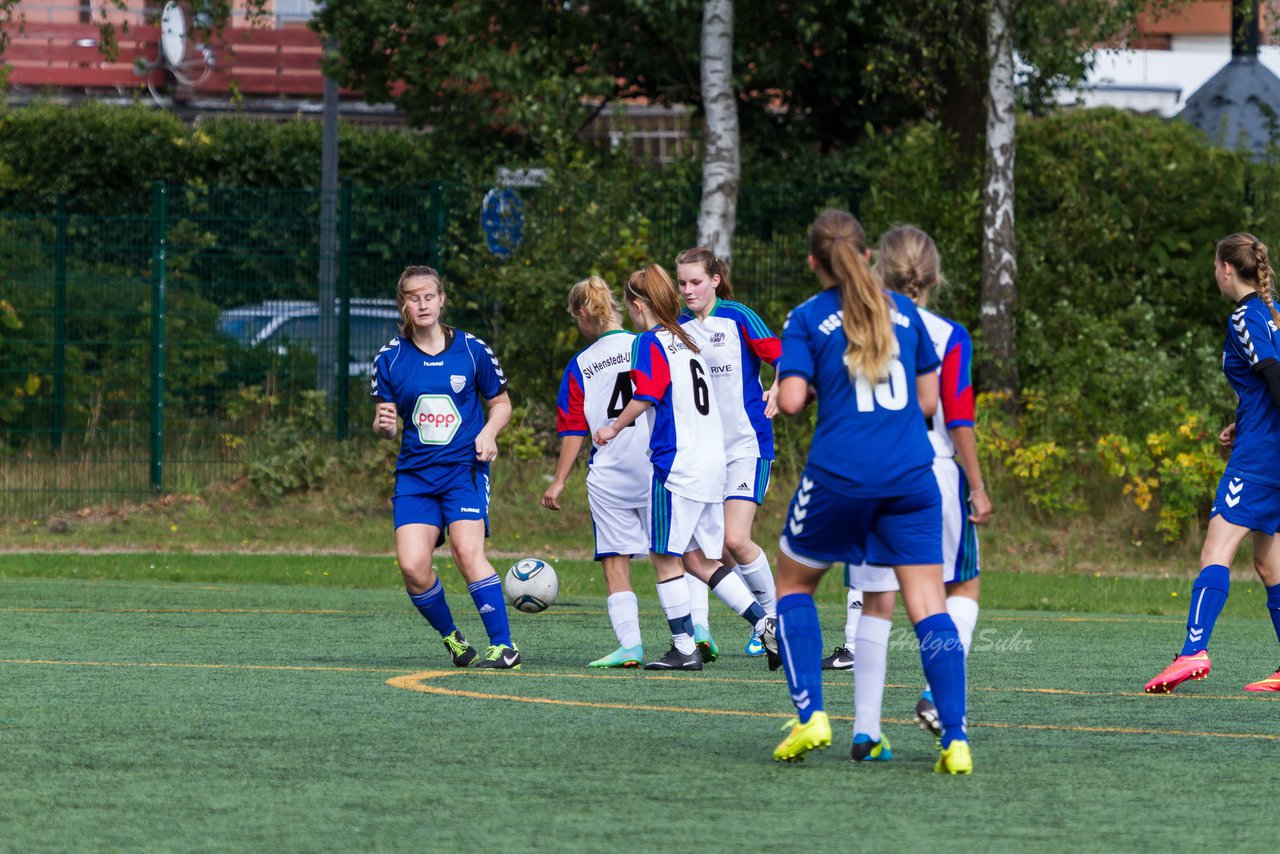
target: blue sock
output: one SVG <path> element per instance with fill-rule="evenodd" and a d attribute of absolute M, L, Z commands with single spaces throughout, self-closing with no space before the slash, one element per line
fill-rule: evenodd
<path fill-rule="evenodd" d="M 446 599 L 443 587 L 438 577 L 435 584 L 425 592 L 418 594 L 408 594 L 412 602 L 429 624 L 444 637 L 456 630 L 456 626 Z"/>
<path fill-rule="evenodd" d="M 468 585 L 468 589 L 488 633 L 491 645 L 500 645 L 513 646 L 509 628 L 508 617 L 500 577 L 496 574 Z"/>
<path fill-rule="evenodd" d="M 1277 635 L 1277 639 L 1280 640 L 1280 583 L 1266 588 L 1267 596 L 1267 605 L 1272 622 Z"/>
<path fill-rule="evenodd" d="M 915 627 L 920 644 L 920 652 L 923 669 L 933 695 L 942 731 L 941 741 L 944 749 L 954 740 L 965 740 L 966 690 L 965 655 L 954 622 L 949 614 L 942 612 L 921 620 Z"/>
<path fill-rule="evenodd" d="M 814 712 L 823 710 L 821 671 L 822 641 L 817 609 L 813 598 L 810 594 L 797 593 L 781 597 L 777 604 L 777 632 L 779 647 L 792 700 L 797 709 L 800 722 L 806 724 Z"/>
<path fill-rule="evenodd" d="M 1187 622 L 1187 635 L 1181 655 L 1192 655 L 1206 649 L 1216 621 L 1224 606 L 1227 599 L 1229 584 L 1229 572 L 1226 566 L 1215 564 L 1203 567 L 1194 583 Z"/>

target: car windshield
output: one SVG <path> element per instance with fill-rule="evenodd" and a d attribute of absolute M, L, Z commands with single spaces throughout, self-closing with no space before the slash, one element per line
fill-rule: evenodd
<path fill-rule="evenodd" d="M 233 315 L 229 316 L 224 314 L 218 321 L 217 327 L 220 332 L 245 345 L 249 345 L 272 318 L 271 314 L 253 314 Z"/>

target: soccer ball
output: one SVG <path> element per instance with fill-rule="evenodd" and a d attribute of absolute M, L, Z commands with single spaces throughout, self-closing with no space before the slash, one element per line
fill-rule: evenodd
<path fill-rule="evenodd" d="M 558 578 L 552 564 L 536 558 L 524 558 L 510 567 L 506 574 L 504 584 L 504 592 L 509 603 L 518 610 L 527 613 L 536 613 L 546 610 L 557 598 L 559 586 Z"/>

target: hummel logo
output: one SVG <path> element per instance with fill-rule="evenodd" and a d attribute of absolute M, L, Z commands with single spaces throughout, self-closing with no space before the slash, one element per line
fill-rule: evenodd
<path fill-rule="evenodd" d="M 797 694 L 792 694 L 792 698 L 798 709 L 804 709 L 809 707 L 811 701 L 807 690 L 803 690 Z"/>
<path fill-rule="evenodd" d="M 1204 630 L 1202 627 L 1197 629 L 1190 629 L 1188 632 L 1188 639 L 1194 643 L 1198 643 L 1202 639 Z"/>
<path fill-rule="evenodd" d="M 1233 478 L 1228 484 L 1228 494 L 1224 498 L 1228 507 L 1235 507 L 1240 501 L 1242 497 L 1243 482 L 1237 478 Z"/>
<path fill-rule="evenodd" d="M 486 603 L 481 607 L 477 610 L 481 614 L 491 613 L 495 610 L 492 605 Z"/>
<path fill-rule="evenodd" d="M 804 525 L 798 522 L 794 519 L 791 519 L 788 524 L 789 529 L 793 535 L 800 535 L 804 529 Z"/>

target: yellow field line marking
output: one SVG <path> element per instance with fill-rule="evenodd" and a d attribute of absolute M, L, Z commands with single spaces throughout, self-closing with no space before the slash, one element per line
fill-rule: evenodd
<path fill-rule="evenodd" d="M 388 673 L 405 673 L 405 668 L 373 668 L 318 666 L 230 664 L 207 663 L 157 662 L 114 662 L 58 660 L 0 659 L 0 664 L 37 665 L 48 666 L 52 665 L 94 667 L 115 667 L 232 670 L 265 671 L 326 672 L 387 674 Z"/>
<path fill-rule="evenodd" d="M 453 689 L 424 684 L 428 680 L 457 675 L 457 671 L 428 670 L 388 679 L 386 684 L 396 688 L 429 694 L 491 700 L 502 700 L 535 704 L 632 711 L 650 711 L 687 714 L 717 715 L 785 719 L 794 715 L 787 713 L 663 706 L 654 705 L 554 699 Z M 1112 734 L 1167 735 L 1279 741 L 1280 735 L 1271 734 L 1214 732 L 1115 727 L 1102 727 L 1038 724 L 1022 724 L 1003 722 L 970 722 L 970 727 Z M 901 725 L 914 725 L 914 721 L 884 718 L 885 722 Z M 852 716 L 830 715 L 833 720 L 852 721 Z M 582 678 L 588 674 L 571 674 Z"/>

